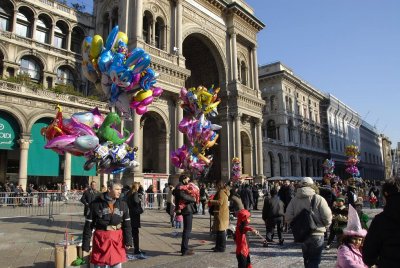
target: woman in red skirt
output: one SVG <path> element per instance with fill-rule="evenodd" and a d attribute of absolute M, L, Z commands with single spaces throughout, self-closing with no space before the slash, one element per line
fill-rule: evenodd
<path fill-rule="evenodd" d="M 121 267 L 121 263 L 126 262 L 126 249 L 132 248 L 132 240 L 131 227 L 128 207 L 125 201 L 120 199 L 122 186 L 119 180 L 115 179 L 108 182 L 108 191 L 97 197 L 90 205 L 90 210 L 87 216 L 84 228 L 82 247 L 84 251 L 90 252 L 90 243 L 93 229 L 94 228 L 91 258 L 91 262 L 97 267 L 109 267 L 116 268 Z"/>

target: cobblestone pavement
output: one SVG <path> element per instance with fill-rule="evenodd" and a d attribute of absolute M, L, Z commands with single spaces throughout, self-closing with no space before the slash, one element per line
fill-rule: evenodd
<path fill-rule="evenodd" d="M 226 253 L 214 253 L 210 250 L 214 245 L 213 238 L 210 234 L 209 229 L 210 220 L 208 215 L 194 215 L 192 238 L 190 244 L 196 254 L 192 256 L 181 257 L 179 253 L 181 237 L 175 235 L 176 230 L 169 226 L 168 215 L 162 210 L 146 210 L 142 217 L 142 227 L 140 231 L 141 249 L 146 252 L 148 259 L 142 260 L 132 260 L 122 266 L 127 267 L 172 267 L 176 268 L 197 267 L 201 268 L 212 267 L 237 267 L 236 257 L 234 253 L 235 248 L 232 238 L 228 240 Z M 79 215 L 56 215 L 54 222 L 49 222 L 48 217 L 16 218 L 0 219 L 0 238 L 2 242 L 0 246 L 0 267 L 54 267 L 54 245 L 64 239 L 65 231 L 67 230 L 78 235 L 82 232 L 84 218 Z M 251 258 L 254 267 L 303 267 L 301 251 L 298 244 L 293 243 L 292 235 L 284 233 L 285 243 L 281 246 L 273 244 L 266 248 L 262 247 L 262 240 L 256 236 L 250 236 Z M 334 267 L 336 260 L 336 249 L 323 252 L 321 267 Z M 253 211 L 252 224 L 265 236 L 265 230 L 260 211 Z M 366 209 L 367 214 L 375 215 L 379 210 Z"/>

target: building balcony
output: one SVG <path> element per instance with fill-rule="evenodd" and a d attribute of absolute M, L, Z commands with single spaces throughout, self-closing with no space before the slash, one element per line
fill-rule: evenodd
<path fill-rule="evenodd" d="M 25 100 L 32 100 L 50 103 L 61 104 L 59 105 L 65 106 L 74 107 L 88 110 L 94 107 L 98 107 L 101 112 L 107 112 L 109 111 L 107 103 L 94 100 L 84 97 L 67 94 L 61 94 L 50 90 L 38 89 L 36 90 L 23 85 L 18 84 L 0 80 L 0 95 L 2 95 L 18 97 Z"/>
<path fill-rule="evenodd" d="M 53 46 L 49 44 L 39 42 L 33 39 L 24 37 L 7 31 L 0 31 L 0 38 L 1 42 L 8 43 L 12 44 L 12 46 L 18 45 L 30 49 L 34 49 L 41 52 L 41 53 L 50 55 L 55 56 L 62 56 L 70 58 L 72 60 L 76 60 L 80 61 L 82 58 L 81 54 L 76 53 L 65 49 L 61 49 Z"/>

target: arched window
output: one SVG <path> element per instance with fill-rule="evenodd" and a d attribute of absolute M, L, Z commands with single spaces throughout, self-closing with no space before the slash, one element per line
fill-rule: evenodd
<path fill-rule="evenodd" d="M 160 49 L 165 49 L 164 44 L 165 36 L 164 32 L 165 26 L 165 24 L 162 18 L 158 17 L 156 21 L 155 29 L 156 33 L 155 34 L 155 46 Z"/>
<path fill-rule="evenodd" d="M 85 35 L 83 30 L 79 27 L 74 27 L 72 32 L 71 35 L 71 51 L 80 54 L 81 52 L 81 45 L 83 41 L 83 39 Z"/>
<path fill-rule="evenodd" d="M 27 38 L 32 38 L 32 33 L 33 15 L 32 11 L 25 7 L 21 7 L 18 12 L 17 14 L 16 29 L 16 34 Z"/>
<path fill-rule="evenodd" d="M 270 99 L 270 103 L 271 111 L 273 112 L 277 111 L 278 107 L 277 106 L 277 101 L 275 96 L 271 96 Z"/>
<path fill-rule="evenodd" d="M 38 42 L 45 43 L 49 44 L 50 39 L 51 27 L 51 21 L 46 15 L 40 14 L 37 21 L 36 32 L 36 37 L 35 37 Z"/>
<path fill-rule="evenodd" d="M 271 177 L 274 177 L 275 175 L 275 162 L 274 157 L 272 153 L 272 152 L 267 153 L 269 154 L 270 166 L 270 171 Z"/>
<path fill-rule="evenodd" d="M 293 121 L 291 120 L 289 120 L 288 125 L 288 136 L 289 142 L 294 142 L 294 136 Z"/>
<path fill-rule="evenodd" d="M 29 74 L 29 75 L 32 81 L 39 82 L 41 81 L 42 73 L 42 67 L 40 63 L 35 59 L 33 57 L 25 56 L 21 58 L 20 71 L 22 73 L 24 73 Z"/>
<path fill-rule="evenodd" d="M 240 75 L 241 80 L 240 80 L 243 85 L 247 85 L 247 69 L 246 65 L 244 61 L 241 61 L 240 68 Z"/>
<path fill-rule="evenodd" d="M 290 164 L 291 174 L 289 175 L 293 176 L 296 176 L 296 163 L 295 158 L 292 154 L 290 157 Z"/>
<path fill-rule="evenodd" d="M 57 73 L 57 84 L 68 84 L 75 85 L 75 78 L 72 71 L 67 67 L 66 66 L 62 66 L 58 68 Z"/>
<path fill-rule="evenodd" d="M 275 121 L 273 120 L 269 120 L 267 124 L 267 137 L 272 139 L 276 139 L 276 128 Z"/>
<path fill-rule="evenodd" d="M 118 7 L 117 7 L 113 9 L 112 13 L 111 22 L 112 28 L 114 28 L 117 24 L 118 26 Z"/>
<path fill-rule="evenodd" d="M 12 23 L 12 16 L 14 7 L 13 6 L 10 1 L 6 1 L 2 0 L 4 1 L 0 1 L 0 31 L 11 31 Z"/>
<path fill-rule="evenodd" d="M 109 28 L 110 22 L 110 18 L 109 13 L 105 13 L 103 16 L 103 21 L 102 19 L 103 23 L 102 25 L 103 29 L 103 36 L 106 37 L 107 37 L 110 31 Z"/>
<path fill-rule="evenodd" d="M 66 49 L 67 47 L 67 43 L 66 43 L 68 28 L 66 24 L 60 21 L 59 20 L 56 24 L 54 31 L 54 40 L 53 42 L 55 47 L 62 49 Z"/>
<path fill-rule="evenodd" d="M 3 74 L 4 64 L 4 56 L 2 52 L 0 50 L 0 78 Z"/>
<path fill-rule="evenodd" d="M 145 11 L 143 18 L 143 38 L 146 43 L 150 44 L 151 42 L 151 26 L 153 19 L 152 15 L 149 11 Z"/>

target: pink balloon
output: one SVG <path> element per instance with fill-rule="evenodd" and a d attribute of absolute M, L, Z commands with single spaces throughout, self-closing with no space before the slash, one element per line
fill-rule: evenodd
<path fill-rule="evenodd" d="M 154 87 L 156 88 L 152 88 L 153 94 L 154 97 L 158 97 L 162 94 L 163 90 L 163 89 L 159 87 Z"/>
<path fill-rule="evenodd" d="M 151 104 L 154 98 L 155 97 L 151 96 L 141 101 L 141 105 L 143 106 L 147 106 L 147 105 Z"/>
<path fill-rule="evenodd" d="M 142 105 L 138 106 L 136 109 L 136 113 L 139 115 L 142 115 L 147 112 L 147 107 L 145 106 L 140 106 Z"/>
<path fill-rule="evenodd" d="M 136 101 L 132 101 L 130 105 L 130 106 L 132 109 L 136 109 L 140 104 L 140 102 Z"/>

